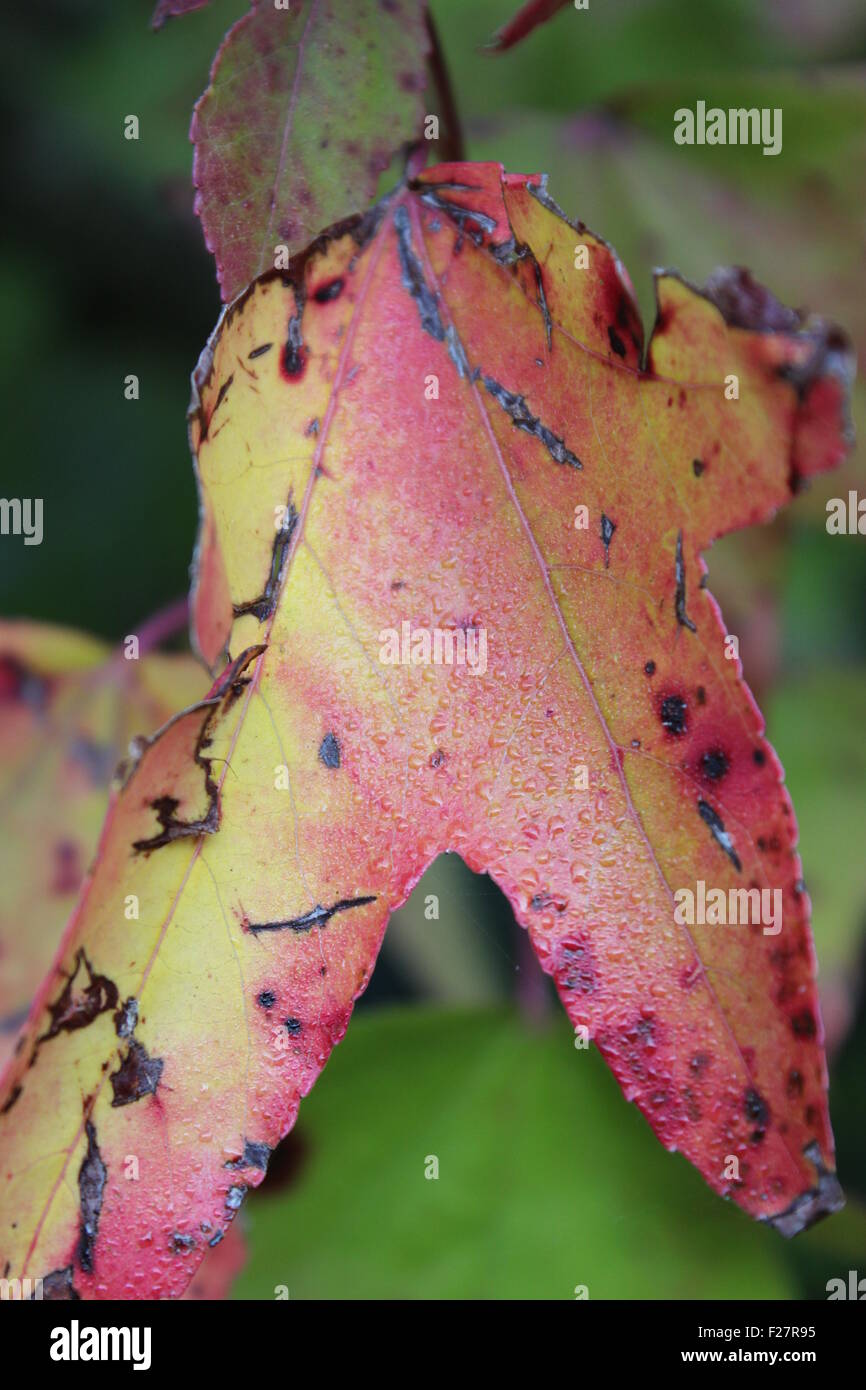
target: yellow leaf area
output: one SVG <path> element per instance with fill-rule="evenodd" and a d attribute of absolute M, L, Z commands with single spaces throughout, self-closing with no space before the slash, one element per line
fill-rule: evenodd
<path fill-rule="evenodd" d="M 0 840 L 0 1072 L 8 1060 L 33 998 L 48 968 L 97 845 L 113 775 L 134 737 L 150 733 L 205 692 L 208 680 L 193 657 L 149 653 L 133 661 L 89 635 L 47 624 L 9 621 L 0 623 L 0 798 L 5 832 Z"/>
<path fill-rule="evenodd" d="M 658 319 L 647 357 L 629 283 L 606 244 L 560 217 L 539 179 L 503 175 L 497 165 L 434 168 L 366 215 L 324 236 L 283 275 L 265 276 L 226 312 L 199 366 L 191 429 L 203 502 L 193 610 L 199 647 L 219 674 L 207 705 L 180 718 L 142 754 L 107 822 L 98 863 L 11 1081 L 21 1089 L 0 1124 L 0 1260 L 83 1296 L 176 1296 L 229 1223 L 343 1032 L 372 969 L 387 920 L 437 853 L 450 848 L 502 886 L 577 1029 L 592 1039 L 664 1144 L 690 1158 L 713 1188 L 789 1234 L 838 1205 L 812 947 L 790 802 L 714 602 L 704 587 L 701 551 L 727 529 L 768 518 L 806 477 L 840 460 L 849 362 L 841 335 L 819 323 L 802 323 L 739 272 L 703 295 L 669 274 L 658 279 Z M 677 921 L 676 893 L 707 888 L 778 890 L 783 910 L 776 935 L 755 920 L 721 926 Z M 73 977 L 76 951 L 86 945 L 89 968 L 126 1003 L 121 1010 L 97 1007 L 108 986 Z M 54 1027 L 80 1003 L 83 1027 Z M 141 904 L 136 922 L 123 918 L 128 893 Z"/>

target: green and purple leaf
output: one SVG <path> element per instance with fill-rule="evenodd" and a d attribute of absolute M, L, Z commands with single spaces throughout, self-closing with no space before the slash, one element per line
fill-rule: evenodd
<path fill-rule="evenodd" d="M 215 256 L 223 300 L 230 301 L 258 275 L 280 264 L 281 256 L 298 252 L 322 230 L 373 199 L 379 178 L 399 152 L 421 135 L 426 68 L 430 45 L 423 0 L 357 1 L 348 6 L 337 0 L 299 0 L 287 11 L 259 4 L 230 30 L 213 63 L 210 85 L 198 103 L 193 118 L 195 204 L 209 248 Z"/>

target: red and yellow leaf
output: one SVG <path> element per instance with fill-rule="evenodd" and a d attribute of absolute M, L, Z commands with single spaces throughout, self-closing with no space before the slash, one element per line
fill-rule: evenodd
<path fill-rule="evenodd" d="M 0 1072 L 8 1059 L 37 988 L 48 969 L 96 846 L 108 801 L 110 780 L 134 737 L 151 732 L 203 693 L 207 682 L 199 664 L 190 656 L 149 653 L 130 661 L 91 636 L 45 624 L 3 621 L 0 625 L 0 805 L 4 810 L 5 831 L 0 843 Z"/>
<path fill-rule="evenodd" d="M 606 244 L 560 217 L 540 178 L 504 176 L 495 164 L 433 168 L 368 214 L 321 237 L 284 275 L 268 274 L 227 310 L 199 367 L 191 426 L 204 509 L 193 610 L 199 647 L 219 673 L 208 701 L 180 717 L 144 750 L 111 810 L 97 862 L 0 1103 L 0 1257 L 15 1275 L 45 1275 L 87 1297 L 179 1294 L 207 1246 L 220 1239 L 343 1031 L 372 970 L 387 920 L 437 853 L 450 848 L 502 886 L 577 1029 L 585 1028 L 665 1146 L 682 1152 L 717 1190 L 788 1235 L 839 1205 L 806 897 L 782 775 L 704 579 L 702 552 L 725 531 L 767 519 L 804 480 L 841 459 L 850 362 L 841 333 L 787 312 L 741 271 L 719 275 L 704 294 L 666 273 L 657 282 L 658 318 L 647 353 L 628 281 Z M 780 892 L 782 927 L 680 925 L 674 895 L 699 884 Z M 140 903 L 137 921 L 123 916 L 128 894 Z"/>

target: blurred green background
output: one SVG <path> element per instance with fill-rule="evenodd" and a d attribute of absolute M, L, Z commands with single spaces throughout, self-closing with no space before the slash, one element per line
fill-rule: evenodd
<path fill-rule="evenodd" d="M 391 924 L 377 972 L 350 1030 L 244 1216 L 252 1256 L 235 1293 L 266 1298 L 281 1284 L 294 1296 L 571 1297 L 580 1284 L 594 1297 L 824 1297 L 826 1279 L 866 1268 L 864 928 L 866 924 L 866 547 L 862 538 L 826 535 L 825 499 L 866 487 L 863 448 L 836 474 L 817 483 L 768 528 L 727 539 L 709 555 L 710 578 L 789 777 L 812 904 L 830 1052 L 832 1110 L 848 1209 L 788 1245 L 713 1196 L 682 1158 L 665 1154 L 593 1052 L 581 1054 L 500 893 L 452 857 L 441 858 Z M 116 639 L 187 588 L 197 503 L 184 430 L 190 372 L 220 310 L 214 271 L 191 210 L 189 116 L 223 32 L 246 8 L 242 0 L 222 0 L 152 35 L 147 0 L 46 0 L 4 14 L 5 81 L 0 92 L 2 370 L 6 386 L 2 494 L 46 499 L 42 547 L 0 546 L 0 612 L 57 621 Z M 631 275 L 648 328 L 653 320 L 652 266 L 673 266 L 700 284 L 717 264 L 745 264 L 786 303 L 817 310 L 846 327 L 862 359 L 866 350 L 866 6 L 858 0 L 592 0 L 588 13 L 570 8 L 511 52 L 494 58 L 482 48 L 517 0 L 434 0 L 432 8 L 455 88 L 469 158 L 497 158 L 516 171 L 549 171 L 551 192 L 565 209 L 615 245 Z M 703 98 L 708 104 L 783 107 L 784 150 L 771 160 L 752 147 L 675 147 L 672 111 Z M 866 439 L 866 394 L 858 380 L 853 418 Z M 139 115 L 141 140 L 123 140 L 125 115 Z M 140 376 L 140 401 L 124 400 L 123 378 Z M 439 920 L 424 920 L 426 894 L 439 895 Z M 439 1158 L 439 1180 L 424 1179 L 429 1155 Z"/>

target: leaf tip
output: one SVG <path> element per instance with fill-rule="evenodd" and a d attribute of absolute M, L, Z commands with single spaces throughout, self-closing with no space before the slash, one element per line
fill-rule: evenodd
<path fill-rule="evenodd" d="M 789 1239 L 807 1229 L 822 1219 L 842 1209 L 846 1200 L 835 1171 L 825 1168 L 817 1142 L 811 1142 L 803 1151 L 803 1156 L 815 1167 L 817 1182 L 809 1190 L 799 1195 L 784 1211 L 766 1219 L 782 1236 Z"/>

